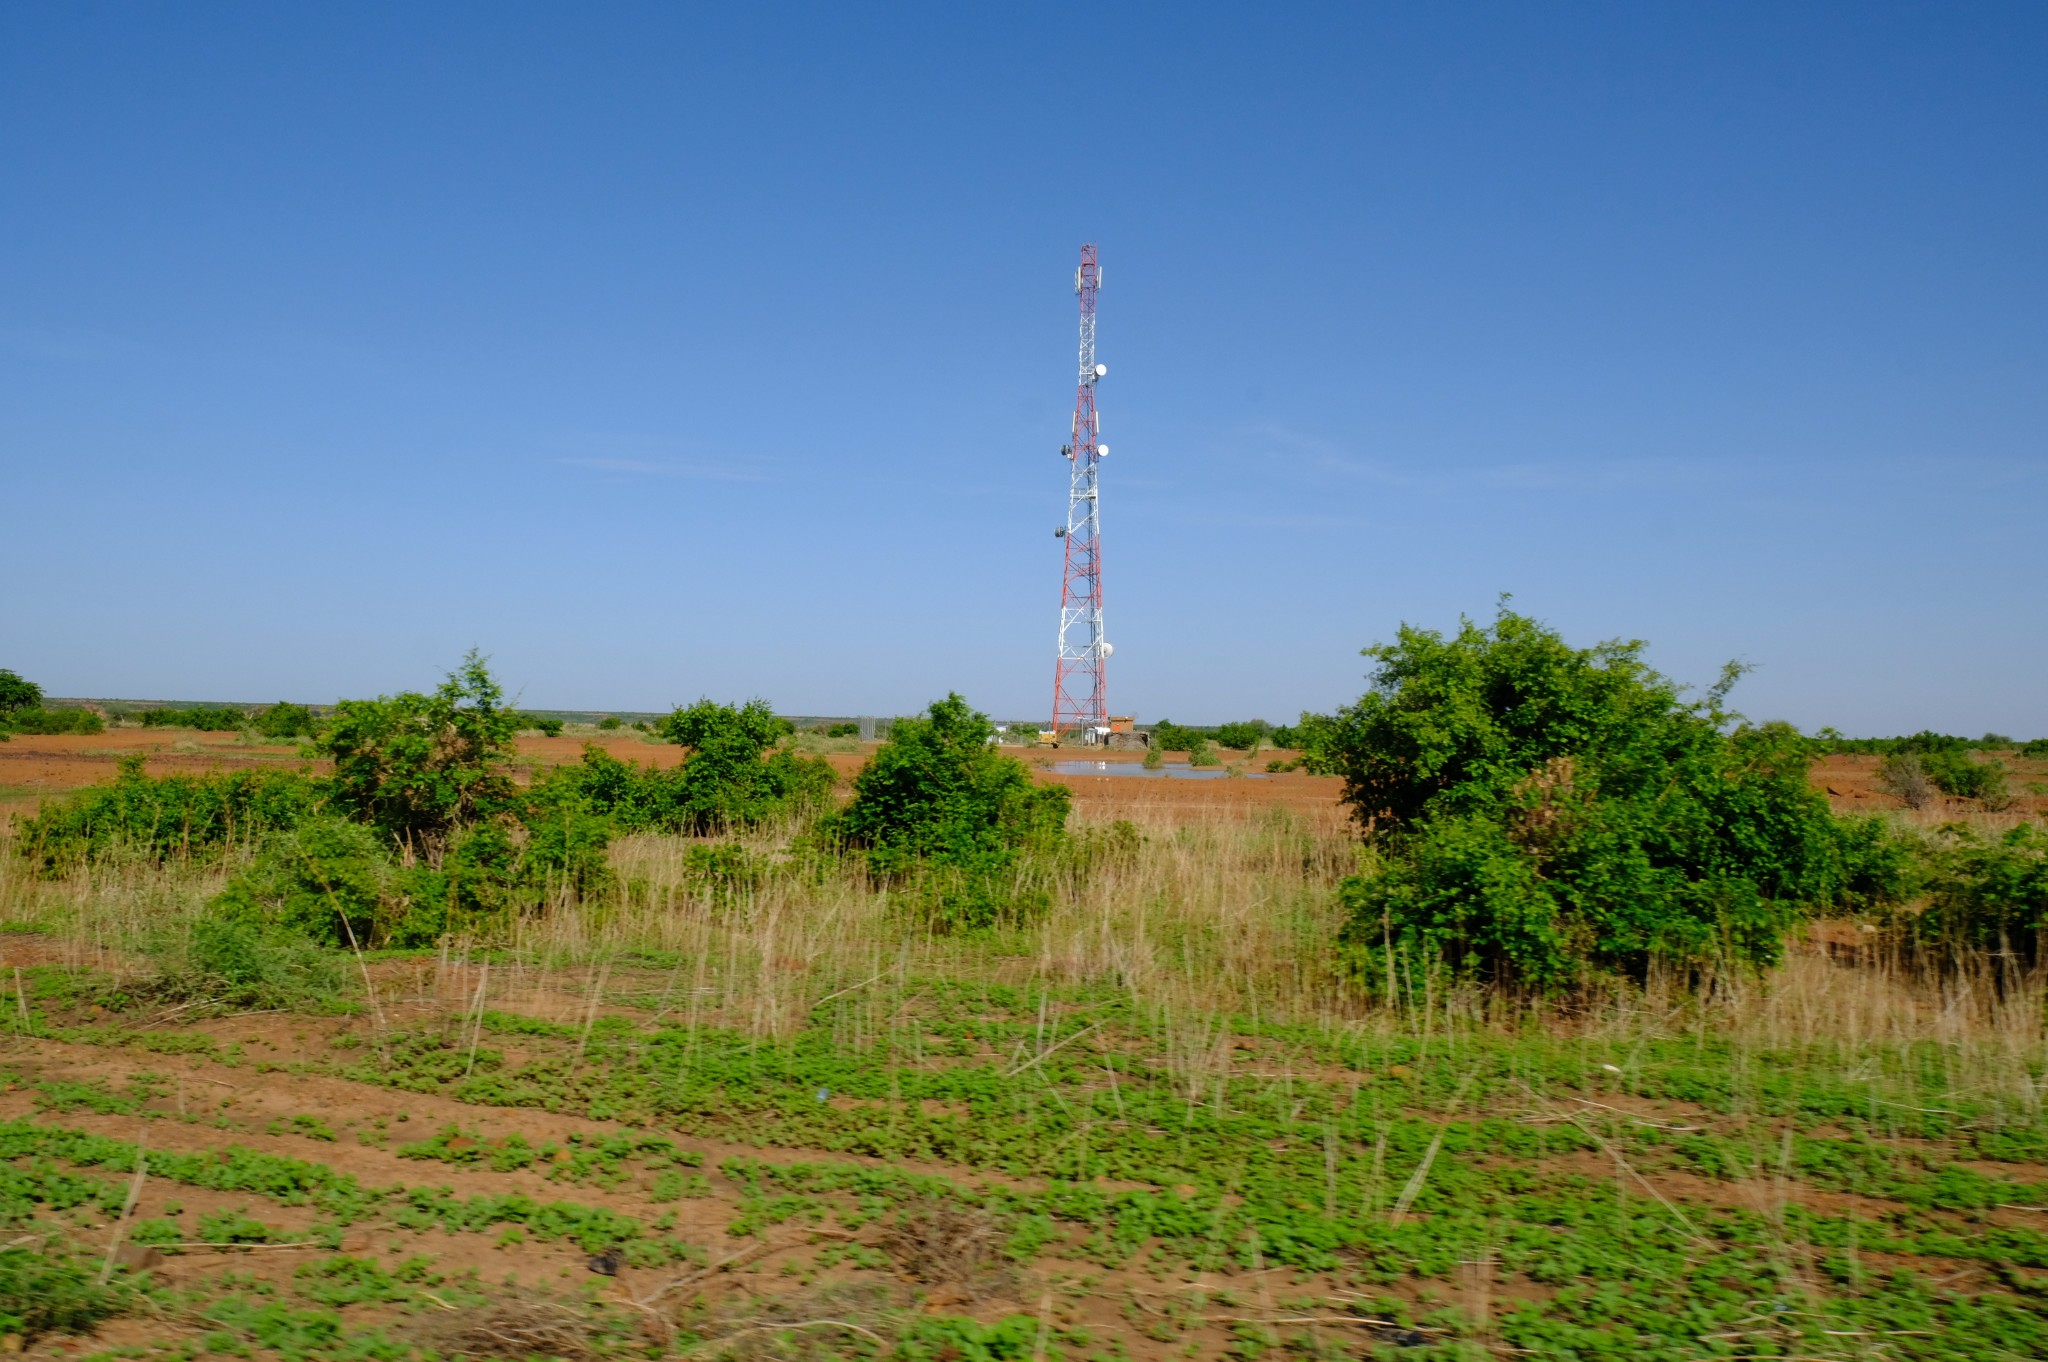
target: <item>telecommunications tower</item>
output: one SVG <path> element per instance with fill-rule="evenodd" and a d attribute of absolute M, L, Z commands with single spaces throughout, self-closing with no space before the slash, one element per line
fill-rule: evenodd
<path fill-rule="evenodd" d="M 1095 357 L 1095 313 L 1101 273 L 1094 244 L 1081 247 L 1081 262 L 1074 279 L 1079 302 L 1079 373 L 1071 442 L 1060 451 L 1071 463 L 1069 506 L 1066 524 L 1055 533 L 1064 543 L 1064 570 L 1052 726 L 1053 735 L 1087 729 L 1091 741 L 1108 727 L 1105 663 L 1113 650 L 1104 635 L 1097 464 L 1109 451 L 1098 442 L 1099 424 L 1095 403 L 1095 386 L 1108 370 Z"/>

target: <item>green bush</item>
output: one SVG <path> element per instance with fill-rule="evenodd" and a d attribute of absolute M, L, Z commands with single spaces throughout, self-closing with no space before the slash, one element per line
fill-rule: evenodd
<path fill-rule="evenodd" d="M 317 736 L 318 724 L 311 710 L 307 706 L 281 701 L 266 708 L 255 716 L 253 726 L 260 735 L 273 739 L 284 740 L 301 737 L 310 738 Z"/>
<path fill-rule="evenodd" d="M 518 728 L 523 731 L 535 731 L 549 737 L 557 737 L 563 732 L 564 724 L 562 719 L 525 712 L 516 715 Z"/>
<path fill-rule="evenodd" d="M 48 1332 L 87 1333 L 100 1321 L 119 1313 L 126 1292 L 120 1285 L 100 1286 L 92 1269 L 60 1254 L 51 1254 L 39 1248 L 0 1247 L 0 1335 L 15 1335 L 28 1344 Z"/>
<path fill-rule="evenodd" d="M 1277 727 L 1269 734 L 1272 746 L 1300 752 L 1299 768 L 1314 774 L 1336 774 L 1338 769 L 1336 757 L 1328 752 L 1334 735 L 1334 721 L 1328 716 L 1303 712 L 1295 725 Z"/>
<path fill-rule="evenodd" d="M 215 732 L 233 732 L 249 725 L 251 716 L 245 711 L 235 707 L 214 705 L 183 708 L 152 708 L 141 711 L 136 717 L 143 727 L 169 727 Z"/>
<path fill-rule="evenodd" d="M 104 719 L 97 711 L 83 708 L 35 709 L 19 711 L 10 716 L 8 723 L 14 732 L 35 735 L 94 734 L 105 731 Z"/>
<path fill-rule="evenodd" d="M 195 922 L 181 950 L 169 951 L 150 990 L 159 998 L 206 999 L 228 1006 L 246 1008 L 319 1008 L 331 1006 L 344 987 L 345 973 L 338 957 L 306 937 L 243 918 L 210 915 Z"/>
<path fill-rule="evenodd" d="M 1163 719 L 1149 729 L 1149 746 L 1162 752 L 1191 751 L 1196 744 L 1206 741 L 1202 731 Z"/>
<path fill-rule="evenodd" d="M 1720 707 L 1737 668 L 1695 704 L 1643 663 L 1639 641 L 1572 649 L 1552 630 L 1503 608 L 1490 629 L 1466 621 L 1453 638 L 1403 625 L 1396 643 L 1366 650 L 1377 663 L 1371 691 L 1331 720 L 1325 751 L 1345 780 L 1345 797 L 1380 857 L 1379 871 L 1346 880 L 1344 947 L 1365 980 L 1382 985 L 1407 965 L 1443 964 L 1459 977 L 1536 993 L 1567 991 L 1598 974 L 1642 978 L 1655 963 L 1695 970 L 1726 962 L 1761 966 L 1777 960 L 1788 927 L 1811 910 L 1893 891 L 1898 867 L 1871 852 L 1869 827 L 1839 824 L 1805 779 L 1813 747 L 1783 724 L 1726 731 L 1735 718 Z"/>
<path fill-rule="evenodd" d="M 1262 743 L 1267 741 L 1273 727 L 1262 719 L 1221 724 L 1213 732 L 1213 740 L 1216 746 L 1229 749 L 1248 752 L 1255 750 Z"/>
<path fill-rule="evenodd" d="M 536 804 L 565 799 L 581 801 L 588 809 L 622 832 L 682 828 L 690 822 L 681 768 L 664 770 L 619 759 L 594 743 L 586 743 L 580 764 L 556 768 L 537 779 L 530 794 Z"/>
<path fill-rule="evenodd" d="M 505 812 L 514 804 L 517 790 L 506 771 L 520 717 L 503 705 L 503 693 L 480 655 L 473 650 L 432 694 L 409 693 L 369 700 L 339 702 L 317 744 L 335 763 L 331 783 L 335 806 L 351 817 L 379 828 L 431 865 L 438 863 L 457 829 Z"/>
<path fill-rule="evenodd" d="M 1211 746 L 1206 738 L 1197 736 L 1193 741 L 1189 749 L 1189 764 L 1193 767 L 1214 767 L 1221 764 L 1221 758 Z"/>
<path fill-rule="evenodd" d="M 824 727 L 823 736 L 831 738 L 859 737 L 859 723 L 851 721 L 845 721 Z"/>
<path fill-rule="evenodd" d="M 607 715 L 598 722 L 596 726 L 600 731 L 616 731 L 622 727 L 622 722 L 617 716 Z"/>
<path fill-rule="evenodd" d="M 609 817 L 586 800 L 543 790 L 527 798 L 517 814 L 525 833 L 516 868 L 518 879 L 545 892 L 567 890 L 580 898 L 590 897 L 614 883 L 607 852 L 614 825 Z"/>
<path fill-rule="evenodd" d="M 769 865 L 736 841 L 713 844 L 699 844 L 689 847 L 685 857 L 684 870 L 687 879 L 709 893 L 714 902 L 727 904 L 759 888 L 768 878 Z"/>
<path fill-rule="evenodd" d="M 1037 786 L 1025 764 L 994 749 L 992 723 L 955 693 L 931 705 L 924 717 L 898 720 L 890 736 L 855 779 L 853 799 L 838 819 L 835 829 L 848 846 L 864 850 L 875 874 L 921 891 L 927 911 L 943 926 L 985 926 L 1024 907 L 1015 891 L 1015 862 L 1020 850 L 1055 845 L 1063 837 L 1070 796 L 1064 785 Z"/>
<path fill-rule="evenodd" d="M 765 701 L 755 700 L 738 707 L 704 700 L 674 712 L 660 726 L 665 740 L 689 748 L 666 824 L 691 833 L 711 833 L 753 826 L 778 816 L 814 810 L 823 806 L 837 780 L 828 762 L 799 755 L 783 741 L 794 734 L 794 725 L 776 716 Z"/>
<path fill-rule="evenodd" d="M 1993 841 L 1957 824 L 1943 827 L 1925 846 L 1918 871 L 1919 911 L 1899 913 L 1893 929 L 1913 959 L 1948 972 L 1987 962 L 1999 962 L 2030 972 L 2048 958 L 2048 831 L 2025 823 Z"/>
<path fill-rule="evenodd" d="M 1978 800 L 1993 808 L 2003 808 L 2011 802 L 2006 783 L 2008 771 L 2004 763 L 1996 760 L 1978 761 L 1962 751 L 1931 753 L 1922 759 L 1929 779 L 1937 788 L 1954 797 Z"/>
<path fill-rule="evenodd" d="M 233 877 L 210 907 L 216 916 L 298 936 L 329 947 L 381 945 L 386 935 L 383 909 L 391 898 L 395 869 L 385 851 L 385 840 L 371 828 L 331 816 L 320 816 L 265 837 L 250 868 Z"/>
<path fill-rule="evenodd" d="M 46 874 L 59 873 L 94 859 L 122 852 L 159 862 L 175 858 L 213 858 L 238 843 L 251 842 L 267 833 L 291 828 L 320 809 L 325 795 L 320 783 L 300 773 L 264 770 L 153 778 L 143 773 L 143 756 L 122 758 L 115 781 L 74 791 L 61 800 L 46 802 L 36 815 L 18 824 L 15 839 L 18 851 Z"/>

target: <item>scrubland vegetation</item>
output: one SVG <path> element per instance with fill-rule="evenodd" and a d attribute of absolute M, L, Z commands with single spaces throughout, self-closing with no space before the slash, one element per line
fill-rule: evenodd
<path fill-rule="evenodd" d="M 150 777 L 138 763 L 17 823 L 0 867 L 0 915 L 16 948 L 0 1127 L 0 1328 L 29 1348 L 86 1329 L 133 1356 L 905 1358 L 2035 1358 L 2048 1352 L 2048 1054 L 2043 1045 L 2048 836 L 2004 802 L 1983 752 L 1921 736 L 1866 755 L 1915 761 L 1933 792 L 1888 815 L 1840 816 L 1806 776 L 1842 739 L 1747 723 L 1729 709 L 1735 672 L 1697 696 L 1649 670 L 1636 643 L 1581 648 L 1506 610 L 1447 636 L 1413 628 L 1373 651 L 1372 688 L 1340 714 L 1208 735 L 1156 725 L 1153 751 L 1279 746 L 1340 777 L 1351 826 L 1296 816 L 1079 822 L 958 695 L 900 721 L 847 785 L 762 703 L 690 705 L 658 726 L 686 755 L 667 770 L 587 749 L 581 762 L 522 774 L 510 758 L 521 719 L 474 655 L 435 691 L 340 704 L 309 743 L 307 769 Z"/>

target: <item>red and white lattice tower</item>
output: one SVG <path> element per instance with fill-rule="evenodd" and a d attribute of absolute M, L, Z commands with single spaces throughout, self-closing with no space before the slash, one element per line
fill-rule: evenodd
<path fill-rule="evenodd" d="M 1064 544 L 1064 572 L 1052 725 L 1055 735 L 1082 729 L 1091 741 L 1107 730 L 1106 661 L 1113 650 L 1104 637 L 1098 482 L 1099 459 L 1108 452 L 1099 442 L 1099 423 L 1095 403 L 1096 384 L 1107 372 L 1095 355 L 1096 300 L 1102 277 L 1094 244 L 1083 245 L 1074 283 L 1079 300 L 1079 373 L 1071 442 L 1061 451 L 1071 464 L 1069 508 L 1066 524 L 1058 533 Z"/>

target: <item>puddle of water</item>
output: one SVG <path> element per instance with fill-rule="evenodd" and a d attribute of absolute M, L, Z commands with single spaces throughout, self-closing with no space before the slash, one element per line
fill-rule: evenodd
<path fill-rule="evenodd" d="M 1150 778 L 1205 779 L 1228 778 L 1229 772 L 1219 768 L 1193 768 L 1184 763 L 1164 765 L 1154 769 L 1147 769 L 1139 763 L 1075 760 L 1055 761 L 1050 768 L 1056 774 L 1124 776 Z M 1263 779 L 1264 775 L 1248 772 L 1244 778 Z"/>

